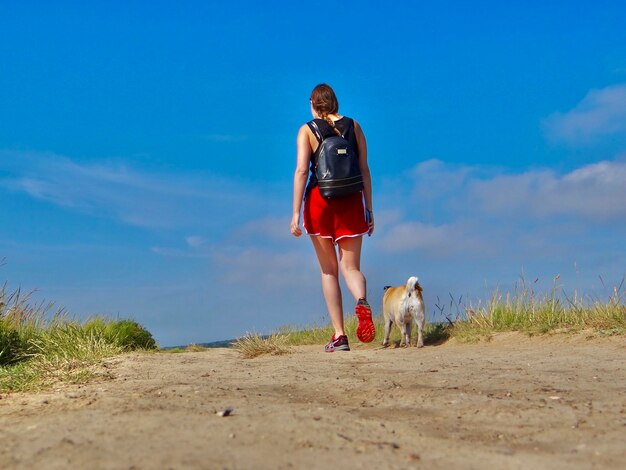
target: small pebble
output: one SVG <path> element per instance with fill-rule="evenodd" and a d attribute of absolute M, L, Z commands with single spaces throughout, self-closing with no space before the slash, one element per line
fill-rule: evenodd
<path fill-rule="evenodd" d="M 222 417 L 226 417 L 231 415 L 233 411 L 233 408 L 229 407 L 228 407 L 223 410 L 216 413 L 216 415 Z"/>

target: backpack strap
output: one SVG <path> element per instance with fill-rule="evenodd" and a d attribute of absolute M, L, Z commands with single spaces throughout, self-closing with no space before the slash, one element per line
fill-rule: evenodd
<path fill-rule="evenodd" d="M 321 133 L 317 124 L 314 120 L 310 120 L 307 124 L 313 133 L 320 144 L 323 140 Z"/>
<path fill-rule="evenodd" d="M 351 118 L 347 118 L 348 122 L 344 131 L 342 134 L 342 137 L 347 138 L 344 136 L 348 135 L 349 132 L 352 127 L 354 127 L 354 120 Z"/>
<path fill-rule="evenodd" d="M 320 145 L 324 139 L 322 135 L 321 131 L 315 120 L 310 120 L 307 124 L 317 139 Z M 354 125 L 354 120 L 347 117 L 348 123 L 344 131 L 340 133 L 340 136 L 345 139 L 348 132 Z M 335 129 L 339 130 L 336 127 L 328 125 L 329 128 Z"/>

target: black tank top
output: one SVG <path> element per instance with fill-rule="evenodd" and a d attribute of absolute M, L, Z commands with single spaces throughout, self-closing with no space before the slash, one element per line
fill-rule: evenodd
<path fill-rule="evenodd" d="M 348 141 L 355 151 L 358 158 L 358 146 L 353 119 L 346 116 L 343 116 L 342 118 L 334 122 L 335 126 L 342 134 L 344 138 Z M 317 151 L 311 156 L 310 169 L 310 173 L 309 180 L 306 187 L 305 195 L 309 193 L 311 189 L 317 185 L 317 179 L 315 175 L 315 169 L 317 158 Z M 313 119 L 317 125 L 322 137 L 325 138 L 330 136 L 337 135 L 330 124 L 325 119 Z"/>

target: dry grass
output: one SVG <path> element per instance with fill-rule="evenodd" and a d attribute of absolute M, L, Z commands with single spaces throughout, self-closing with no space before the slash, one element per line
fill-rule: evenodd
<path fill-rule="evenodd" d="M 265 354 L 276 355 L 289 354 L 291 351 L 287 344 L 287 336 L 279 334 L 274 334 L 264 337 L 256 333 L 247 333 L 246 335 L 236 340 L 233 346 L 244 358 L 251 359 Z"/>
<path fill-rule="evenodd" d="M 556 276 L 552 291 L 544 295 L 538 295 L 522 283 L 521 288 L 512 294 L 495 292 L 487 304 L 467 307 L 463 318 L 454 324 L 453 336 L 462 341 L 475 341 L 489 338 L 493 332 L 518 331 L 532 335 L 559 332 L 577 332 L 583 330 L 592 330 L 599 334 L 626 334 L 626 306 L 621 284 L 613 289 L 611 296 L 605 301 L 581 297 L 576 293 L 568 296 L 556 283 L 560 277 Z"/>

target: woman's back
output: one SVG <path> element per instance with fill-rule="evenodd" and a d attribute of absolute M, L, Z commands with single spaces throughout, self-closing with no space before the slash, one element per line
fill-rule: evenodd
<path fill-rule="evenodd" d="M 358 155 L 358 143 L 355 130 L 354 121 L 350 118 L 346 116 L 343 116 L 334 122 L 335 128 L 340 131 L 344 138 L 347 140 Z M 324 119 L 317 118 L 313 119 L 321 133 L 321 137 L 325 138 L 333 135 L 337 135 L 329 123 Z M 315 146 L 311 149 L 315 152 L 318 146 Z"/>

